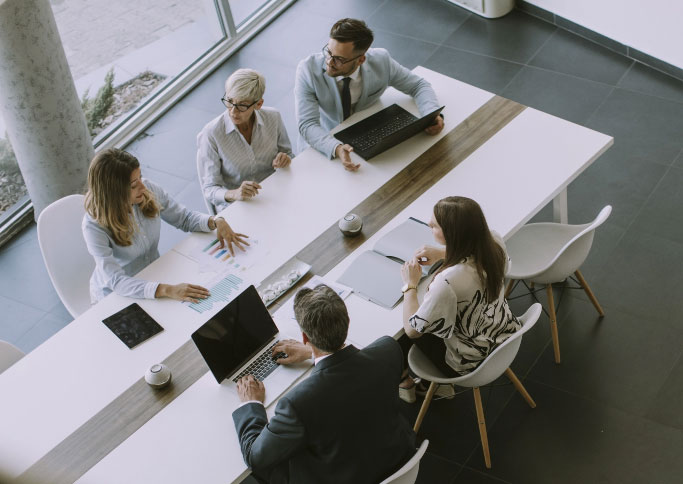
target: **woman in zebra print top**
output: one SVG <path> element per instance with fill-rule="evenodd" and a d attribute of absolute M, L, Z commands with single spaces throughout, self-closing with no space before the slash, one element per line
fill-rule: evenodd
<path fill-rule="evenodd" d="M 490 231 L 481 208 L 474 200 L 464 197 L 447 197 L 436 204 L 429 224 L 435 239 L 442 247 L 425 246 L 417 250 L 414 259 L 405 263 L 401 271 L 404 283 L 403 324 L 407 336 L 412 339 L 445 375 L 458 376 L 471 372 L 500 344 L 522 326 L 511 312 L 504 296 L 504 275 L 509 261 L 502 238 L 496 233 Z M 421 275 L 421 265 L 430 265 L 442 258 L 444 262 L 430 283 L 422 304 L 418 303 L 416 287 Z"/>

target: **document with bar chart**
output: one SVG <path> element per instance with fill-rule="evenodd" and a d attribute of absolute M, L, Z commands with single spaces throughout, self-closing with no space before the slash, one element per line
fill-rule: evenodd
<path fill-rule="evenodd" d="M 232 256 L 226 247 L 220 247 L 219 241 L 213 237 L 199 237 L 193 234 L 194 240 L 190 243 L 185 245 L 182 249 L 176 247 L 176 251 L 198 263 L 200 272 L 205 273 L 211 272 L 220 274 L 240 272 L 252 267 L 267 257 L 269 252 L 259 239 L 247 239 L 249 246 L 245 246 L 244 252 L 233 245 L 233 254 Z"/>
<path fill-rule="evenodd" d="M 205 286 L 210 290 L 210 296 L 196 303 L 191 303 L 187 302 L 183 303 L 192 309 L 200 313 L 211 310 L 215 304 L 224 306 L 244 290 L 248 285 L 244 279 L 235 274 L 229 274 L 224 277 L 217 278 Z"/>

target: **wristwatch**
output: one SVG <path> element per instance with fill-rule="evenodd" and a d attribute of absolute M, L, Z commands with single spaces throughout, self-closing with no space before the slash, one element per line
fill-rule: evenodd
<path fill-rule="evenodd" d="M 401 288 L 401 292 L 405 294 L 408 291 L 412 289 L 417 290 L 417 287 L 415 286 L 411 286 L 407 283 Z"/>

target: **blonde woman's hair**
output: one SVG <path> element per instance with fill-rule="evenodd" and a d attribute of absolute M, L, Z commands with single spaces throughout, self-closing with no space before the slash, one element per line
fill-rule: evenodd
<path fill-rule="evenodd" d="M 225 96 L 229 99 L 241 101 L 251 101 L 255 102 L 262 99 L 266 88 L 265 79 L 262 74 L 252 69 L 243 68 L 236 71 L 225 81 Z"/>
<path fill-rule="evenodd" d="M 114 148 L 99 151 L 90 164 L 88 175 L 88 190 L 85 196 L 85 211 L 103 227 L 109 231 L 115 243 L 121 246 L 128 246 L 132 244 L 133 236 L 138 227 L 134 220 L 132 213 L 130 177 L 133 171 L 140 166 L 137 158 L 125 151 Z M 160 211 L 159 205 L 149 191 L 145 190 L 142 201 L 139 205 L 140 209 L 144 216 L 151 218 L 157 216 Z"/>

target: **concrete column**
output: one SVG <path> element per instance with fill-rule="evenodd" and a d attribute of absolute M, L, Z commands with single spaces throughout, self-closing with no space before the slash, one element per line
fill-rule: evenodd
<path fill-rule="evenodd" d="M 89 163 L 94 155 L 92 143 L 50 5 L 48 0 L 0 0 L 0 109 L 5 121 L 9 138 L 13 146 L 23 178 L 34 206 L 36 219 L 43 208 L 61 197 L 82 191 L 85 185 Z"/>

